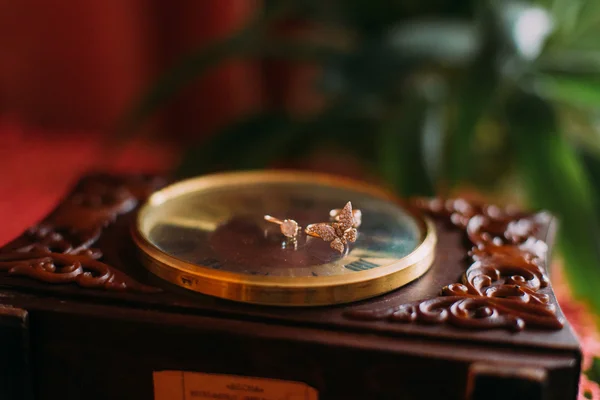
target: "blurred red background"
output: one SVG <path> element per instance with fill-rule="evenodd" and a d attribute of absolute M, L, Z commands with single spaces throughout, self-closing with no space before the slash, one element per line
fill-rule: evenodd
<path fill-rule="evenodd" d="M 107 158 L 101 147 L 111 135 L 116 122 L 154 80 L 187 53 L 234 32 L 246 23 L 262 6 L 260 0 L 188 0 L 176 1 L 148 0 L 108 0 L 83 2 L 78 0 L 0 0 L 0 167 L 3 172 L 0 181 L 0 219 L 5 222 L 0 230 L 0 243 L 7 241 L 46 214 L 78 176 L 90 169 L 135 170 L 166 170 L 177 161 L 176 149 L 182 142 L 199 141 L 232 119 L 261 107 L 268 102 L 297 104 L 307 89 L 301 78 L 311 71 L 303 67 L 246 60 L 234 60 L 215 69 L 191 86 L 148 125 L 142 132 L 158 135 L 163 141 L 149 141 L 143 137 L 129 144 L 122 153 Z"/>
<path fill-rule="evenodd" d="M 261 0 L 185 0 L 173 1 L 149 0 L 109 0 L 85 2 L 74 0 L 0 0 L 0 110 L 23 121 L 49 129 L 110 130 L 118 119 L 154 80 L 187 53 L 231 34 L 242 27 L 256 13 L 261 11 Z M 253 111 L 267 103 L 302 105 L 313 97 L 306 79 L 312 76 L 311 68 L 302 65 L 250 60 L 234 60 L 218 67 L 191 86 L 154 123 L 152 130 L 193 139 L 213 131 L 236 116 Z M 297 29 L 290 26 L 281 30 Z"/>
<path fill-rule="evenodd" d="M 213 0 L 168 2 L 157 0 L 109 0 L 85 2 L 74 0 L 0 0 L 0 105 L 4 114 L 8 113 L 24 121 L 48 128 L 96 130 L 110 129 L 117 119 L 159 74 L 178 60 L 183 54 L 231 33 L 244 24 L 261 5 L 258 0 Z M 187 93 L 169 113 L 164 122 L 173 130 L 197 134 L 213 129 L 234 115 L 248 111 L 261 102 L 262 74 L 255 62 L 234 61 L 211 73 Z"/>

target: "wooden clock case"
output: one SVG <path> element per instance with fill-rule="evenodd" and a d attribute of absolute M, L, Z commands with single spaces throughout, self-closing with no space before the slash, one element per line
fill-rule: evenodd
<path fill-rule="evenodd" d="M 351 304 L 311 308 L 268 307 L 237 303 L 185 291 L 161 281 L 142 268 L 129 231 L 137 207 L 147 196 L 167 183 L 155 176 L 111 176 L 99 174 L 84 177 L 46 219 L 0 250 L 0 399 L 154 399 L 153 375 L 159 371 L 188 371 L 302 382 L 315 389 L 320 399 L 576 399 L 581 361 L 580 346 L 556 302 L 546 271 L 556 225 L 553 217 L 545 213 L 528 214 L 454 200 L 415 200 L 414 205 L 435 218 L 438 236 L 435 264 L 423 277 L 387 295 Z"/>

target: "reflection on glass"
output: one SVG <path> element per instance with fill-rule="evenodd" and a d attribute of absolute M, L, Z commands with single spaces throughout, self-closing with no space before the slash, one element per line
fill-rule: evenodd
<path fill-rule="evenodd" d="M 252 275 L 302 277 L 348 274 L 392 264 L 412 252 L 420 243 L 421 234 L 418 226 L 411 216 L 393 203 L 367 194 L 317 184 L 261 183 L 211 189 L 185 194 L 166 201 L 146 216 L 142 229 L 152 243 L 163 251 L 182 260 L 204 267 Z M 340 254 L 330 248 L 328 243 L 316 238 L 307 237 L 302 230 L 295 246 L 290 246 L 279 230 L 279 226 L 265 221 L 263 217 L 268 214 L 282 219 L 286 218 L 295 219 L 303 228 L 311 223 L 328 221 L 330 209 L 343 207 L 347 201 L 351 201 L 354 208 L 362 210 L 362 220 L 357 241 L 349 246 L 348 252 Z"/>

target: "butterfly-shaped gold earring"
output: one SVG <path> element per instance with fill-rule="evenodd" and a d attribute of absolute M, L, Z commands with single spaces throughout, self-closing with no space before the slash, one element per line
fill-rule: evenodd
<path fill-rule="evenodd" d="M 355 242 L 357 238 L 357 230 L 354 226 L 356 225 L 353 215 L 351 202 L 348 202 L 340 212 L 336 216 L 336 222 L 328 223 L 324 222 L 320 223 L 311 224 L 306 227 L 305 233 L 310 236 L 320 238 L 325 241 L 330 242 L 330 247 L 338 252 L 343 253 L 345 249 L 345 245 L 349 242 Z"/>
<path fill-rule="evenodd" d="M 352 211 L 352 215 L 354 220 L 354 223 L 353 227 L 355 228 L 359 228 L 361 224 L 362 220 L 362 214 L 361 210 L 357 209 L 353 209 Z M 335 222 L 339 222 L 340 215 L 342 210 L 340 209 L 332 209 L 329 214 L 330 216 L 330 221 Z"/>

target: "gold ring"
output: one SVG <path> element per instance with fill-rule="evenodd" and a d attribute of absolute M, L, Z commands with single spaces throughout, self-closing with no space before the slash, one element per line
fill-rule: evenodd
<path fill-rule="evenodd" d="M 265 215 L 264 218 L 266 221 L 280 225 L 280 229 L 282 234 L 288 238 L 295 240 L 300 230 L 300 227 L 296 221 L 292 219 L 281 220 L 277 218 L 273 217 L 269 215 Z"/>
<path fill-rule="evenodd" d="M 330 247 L 342 254 L 346 249 L 346 245 L 349 241 L 352 243 L 356 241 L 358 233 L 356 227 L 355 228 L 356 223 L 353 212 L 351 202 L 348 202 L 335 216 L 336 222 L 326 223 L 328 222 L 310 224 L 305 228 L 305 233 L 310 236 L 319 238 L 330 243 Z"/>

